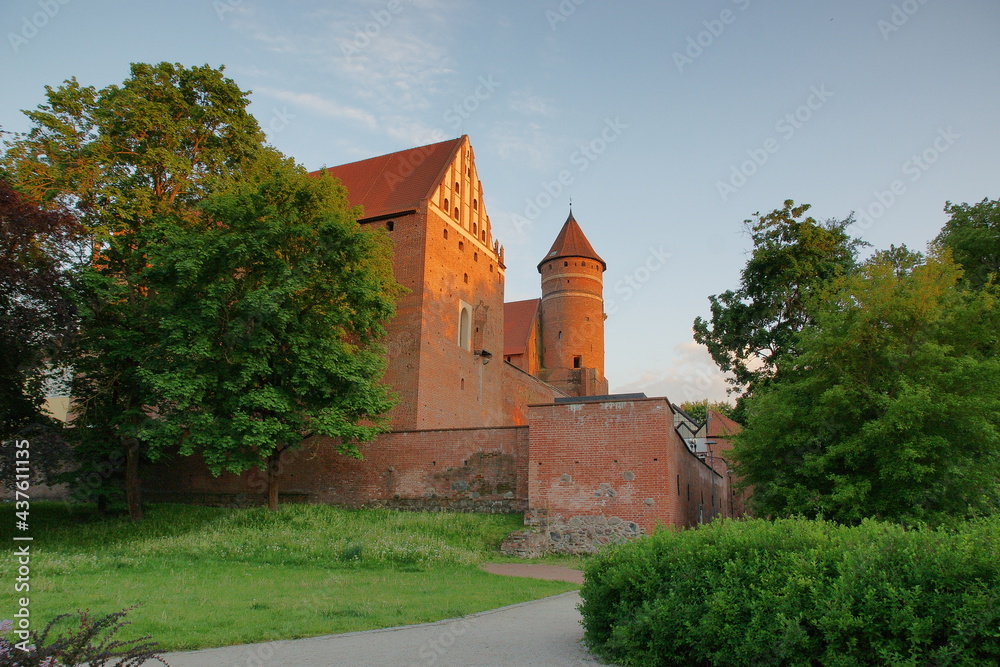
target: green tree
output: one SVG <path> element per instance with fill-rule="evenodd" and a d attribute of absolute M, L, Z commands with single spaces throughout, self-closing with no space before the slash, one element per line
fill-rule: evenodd
<path fill-rule="evenodd" d="M 147 283 L 151 235 L 143 233 L 154 220 L 171 219 L 192 223 L 201 215 L 196 205 L 226 177 L 238 172 L 262 150 L 263 134 L 246 109 L 249 102 L 244 92 L 218 68 L 164 64 L 133 64 L 128 80 L 98 91 L 71 80 L 56 89 L 47 86 L 47 104 L 26 113 L 35 126 L 9 143 L 3 162 L 19 188 L 45 204 L 61 205 L 74 213 L 93 238 L 93 264 L 82 278 L 84 293 L 74 395 L 77 414 L 74 420 L 84 462 L 79 472 L 86 473 L 96 457 L 115 458 L 115 450 L 124 451 L 126 462 L 126 492 L 131 517 L 141 519 L 138 468 L 143 449 L 140 433 L 150 417 L 151 389 L 139 373 L 157 347 L 157 325 L 150 312 L 157 296 Z"/>
<path fill-rule="evenodd" d="M 964 269 L 963 283 L 974 289 L 978 289 L 992 280 L 996 282 L 1000 272 L 1000 200 L 984 199 L 975 205 L 947 203 L 944 209 L 951 217 L 937 237 L 936 242 L 950 249 L 954 258 Z"/>
<path fill-rule="evenodd" d="M 64 212 L 45 210 L 18 191 L 0 173 L 0 387 L 0 439 L 4 439 L 32 423 L 47 422 L 41 411 L 46 370 L 59 362 L 75 330 L 76 322 L 73 276 L 74 244 L 82 230 L 72 217 Z"/>
<path fill-rule="evenodd" d="M 742 272 L 739 288 L 709 297 L 711 304 L 711 320 L 696 318 L 693 328 L 695 341 L 705 345 L 719 369 L 733 374 L 730 381 L 736 391 L 750 395 L 777 375 L 780 356 L 793 350 L 795 335 L 812 322 L 805 306 L 808 296 L 827 280 L 842 275 L 856 265 L 857 250 L 866 243 L 850 236 L 847 229 L 853 222 L 853 217 L 821 223 L 810 217 L 803 217 L 810 207 L 787 200 L 783 207 L 765 215 L 757 214 L 745 224 L 753 244 L 751 257 Z"/>
<path fill-rule="evenodd" d="M 736 439 L 734 453 L 743 481 L 754 488 L 751 506 L 759 514 L 820 516 L 854 524 L 867 516 L 909 522 L 934 522 L 997 510 L 1000 499 L 1000 360 L 1000 304 L 996 287 L 976 292 L 958 288 L 962 271 L 946 252 L 935 251 L 926 258 L 899 248 L 877 254 L 857 270 L 835 280 L 809 302 L 814 325 L 798 334 L 794 352 L 783 359 L 780 377 L 748 401 L 745 429 Z"/>
<path fill-rule="evenodd" d="M 712 409 L 727 417 L 732 418 L 735 408 L 732 404 L 724 401 L 709 401 L 707 398 L 699 401 L 691 401 L 685 402 L 680 405 L 681 409 L 692 418 L 701 423 L 706 421 L 708 409 Z"/>
<path fill-rule="evenodd" d="M 214 475 L 226 470 L 238 474 L 254 466 L 267 469 L 269 508 L 278 509 L 277 475 L 281 454 L 314 434 L 338 438 L 340 452 L 360 457 L 356 444 L 386 429 L 382 417 L 392 404 L 382 381 L 386 353 L 378 343 L 394 311 L 398 288 L 392 275 L 390 240 L 383 231 L 361 231 L 342 186 L 331 177 L 314 178 L 292 163 L 268 152 L 253 168 L 204 201 L 197 224 L 178 224 L 173 220 L 158 221 L 150 231 L 147 283 L 158 294 L 153 311 L 160 347 L 139 372 L 156 393 L 158 419 L 147 421 L 144 437 L 150 442 L 153 456 L 179 443 L 181 455 L 201 452 Z"/>

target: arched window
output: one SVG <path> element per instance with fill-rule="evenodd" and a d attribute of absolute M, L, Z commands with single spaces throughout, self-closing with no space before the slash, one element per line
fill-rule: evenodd
<path fill-rule="evenodd" d="M 448 237 L 448 232 L 447 228 L 444 228 L 443 231 L 443 235 L 444 239 L 447 239 Z"/>
<path fill-rule="evenodd" d="M 475 223 L 473 223 L 472 226 L 472 233 L 473 235 L 477 235 L 478 233 L 478 225 Z"/>
<path fill-rule="evenodd" d="M 459 328 L 459 335 L 458 342 L 461 347 L 466 350 L 471 350 L 471 308 L 467 305 L 463 304 L 460 311 Z"/>
<path fill-rule="evenodd" d="M 449 199 L 445 197 L 443 207 L 446 212 L 450 209 Z"/>
<path fill-rule="evenodd" d="M 460 212 L 459 207 L 455 206 L 453 213 L 453 217 L 460 220 Z"/>
<path fill-rule="evenodd" d="M 386 227 L 387 231 L 392 232 L 394 229 L 394 221 L 391 220 L 386 223 Z"/>
<path fill-rule="evenodd" d="M 486 231 L 484 228 L 481 232 L 481 239 L 483 243 L 487 243 Z"/>
<path fill-rule="evenodd" d="M 454 189 L 456 194 L 460 194 L 460 186 L 459 182 L 455 182 L 455 184 Z"/>
<path fill-rule="evenodd" d="M 472 203 L 473 207 L 474 210 L 478 211 L 478 201 L 477 199 L 473 199 Z"/>

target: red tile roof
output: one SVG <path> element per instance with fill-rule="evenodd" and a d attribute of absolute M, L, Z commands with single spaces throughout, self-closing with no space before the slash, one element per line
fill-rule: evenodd
<path fill-rule="evenodd" d="M 707 411 L 709 431 L 707 437 L 711 438 L 716 437 L 725 438 L 736 434 L 742 431 L 742 426 L 714 409 L 710 409 Z"/>
<path fill-rule="evenodd" d="M 351 205 L 361 205 L 364 210 L 360 220 L 417 209 L 421 201 L 429 199 L 466 137 L 459 138 L 328 168 L 327 172 L 340 179 L 348 191 L 348 199 Z"/>
<path fill-rule="evenodd" d="M 504 303 L 504 356 L 522 354 L 526 352 L 531 333 L 536 320 L 541 299 L 536 298 L 527 300 Z"/>
<path fill-rule="evenodd" d="M 538 265 L 539 273 L 544 263 L 554 259 L 566 257 L 581 257 L 595 260 L 601 263 L 603 268 L 607 268 L 606 262 L 598 255 L 586 237 L 570 211 L 569 216 L 560 231 L 549 252 Z"/>

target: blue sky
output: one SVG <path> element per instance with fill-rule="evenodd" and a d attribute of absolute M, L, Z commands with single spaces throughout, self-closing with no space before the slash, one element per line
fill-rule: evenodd
<path fill-rule="evenodd" d="M 536 267 L 566 217 L 570 196 L 576 218 L 606 263 L 607 373 L 612 391 L 643 391 L 679 402 L 704 396 L 725 398 L 723 378 L 690 336 L 693 318 L 708 315 L 708 296 L 736 287 L 749 245 L 741 221 L 781 206 L 786 198 L 812 205 L 811 215 L 823 219 L 858 215 L 854 232 L 878 248 L 904 243 L 921 250 L 945 223 L 944 202 L 974 202 L 1000 196 L 1000 6 L 996 0 L 811 1 L 715 0 L 570 0 L 483 2 L 448 0 L 366 0 L 265 2 L 261 0 L 5 0 L 0 8 L 0 67 L 4 78 L 0 124 L 8 132 L 28 129 L 20 110 L 41 104 L 45 87 L 71 78 L 100 87 L 126 79 L 131 61 L 226 65 L 227 74 L 252 93 L 252 108 L 272 144 L 312 170 L 467 134 L 474 146 L 495 236 L 507 248 L 507 301 L 535 297 L 540 291 Z"/>

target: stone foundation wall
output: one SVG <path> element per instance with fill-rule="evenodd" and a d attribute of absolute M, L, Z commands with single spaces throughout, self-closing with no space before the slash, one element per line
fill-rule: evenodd
<path fill-rule="evenodd" d="M 501 548 L 504 554 L 527 558 L 534 558 L 546 554 L 557 553 L 574 555 L 593 554 L 605 545 L 624 542 L 644 534 L 642 527 L 638 523 L 613 516 L 575 516 L 570 518 L 541 516 L 529 511 L 525 516 L 525 524 L 535 527 L 513 533 L 506 538 Z"/>

